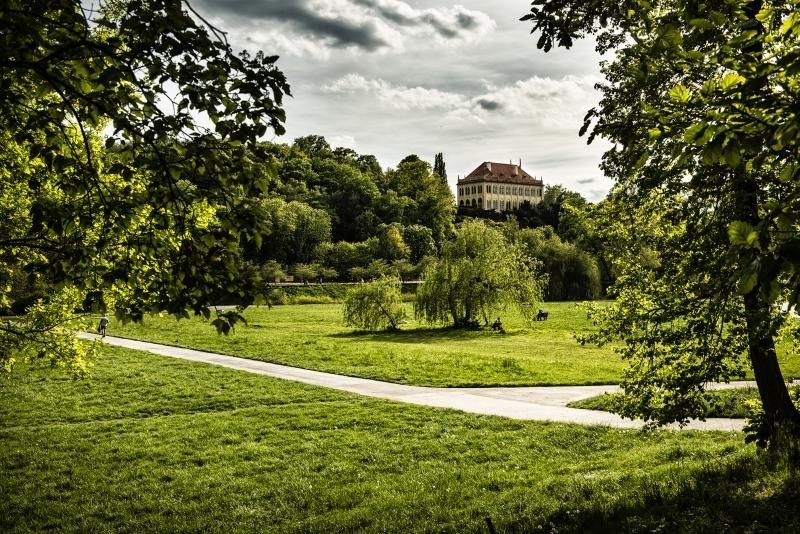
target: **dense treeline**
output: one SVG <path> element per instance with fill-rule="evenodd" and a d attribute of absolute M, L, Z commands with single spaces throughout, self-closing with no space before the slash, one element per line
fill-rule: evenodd
<path fill-rule="evenodd" d="M 259 270 L 267 282 L 290 275 L 299 281 L 324 280 L 367 280 L 390 274 L 406 279 L 419 277 L 441 252 L 442 244 L 453 237 L 455 224 L 470 218 L 480 218 L 495 222 L 507 239 L 541 262 L 549 280 L 543 296 L 550 300 L 594 299 L 601 295 L 610 278 L 600 247 L 595 246 L 581 215 L 589 204 L 581 195 L 559 186 L 547 186 L 542 203 L 535 205 L 525 204 L 513 213 L 460 210 L 457 214 L 452 193 L 447 185 L 444 156 L 437 153 L 433 167 L 414 154 L 404 158 L 395 168 L 383 169 L 374 156 L 359 154 L 348 148 L 332 148 L 324 137 L 312 135 L 296 139 L 292 145 L 266 143 L 261 146 L 270 157 L 267 165 L 274 176 L 272 187 L 259 201 L 270 233 L 258 247 L 248 246 L 243 258 Z"/>
<path fill-rule="evenodd" d="M 437 252 L 438 246 L 452 234 L 455 214 L 454 201 L 446 179 L 434 173 L 430 164 L 415 156 L 409 156 L 392 169 L 384 170 L 373 155 L 361 155 L 350 149 L 333 147 L 321 136 L 307 136 L 295 140 L 293 144 L 267 144 L 263 146 L 271 158 L 267 163 L 275 175 L 273 186 L 259 202 L 267 221 L 270 234 L 258 247 L 250 246 L 244 250 L 244 260 L 264 269 L 265 279 L 279 278 L 288 274 L 301 280 L 324 279 L 359 280 L 392 273 L 404 277 L 416 276 Z"/>
<path fill-rule="evenodd" d="M 436 154 L 434 166 L 414 155 L 406 156 L 395 168 L 383 169 L 374 156 L 359 154 L 348 148 L 332 148 L 324 137 L 312 135 L 296 139 L 292 144 L 260 143 L 251 155 L 250 164 L 270 179 L 264 192 L 249 201 L 254 222 L 264 231 L 262 239 L 242 241 L 240 257 L 244 275 L 261 282 L 262 289 L 279 280 L 292 279 L 299 282 L 372 280 L 388 274 L 405 280 L 421 278 L 423 271 L 441 256 L 444 244 L 454 239 L 456 226 L 472 218 L 484 219 L 504 234 L 505 239 L 539 262 L 548 281 L 542 292 L 546 300 L 581 300 L 598 298 L 611 279 L 601 248 L 584 222 L 583 214 L 590 205 L 583 197 L 560 186 L 547 186 L 541 204 L 525 204 L 513 212 L 457 210 L 447 181 L 443 154 Z M 41 282 L 33 284 L 20 274 L 13 283 L 11 312 L 20 313 L 42 294 Z M 113 150 L 105 157 L 116 158 Z"/>

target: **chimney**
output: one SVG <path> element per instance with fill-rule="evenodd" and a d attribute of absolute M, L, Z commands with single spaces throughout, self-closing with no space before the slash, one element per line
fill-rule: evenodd
<path fill-rule="evenodd" d="M 492 170 L 492 166 L 491 162 L 487 162 L 486 165 L 487 168 L 490 173 Z"/>

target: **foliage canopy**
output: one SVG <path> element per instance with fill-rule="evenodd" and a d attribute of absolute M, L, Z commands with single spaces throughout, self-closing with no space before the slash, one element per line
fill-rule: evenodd
<path fill-rule="evenodd" d="M 398 277 L 384 276 L 379 279 L 371 282 L 358 284 L 349 291 L 343 306 L 344 324 L 365 330 L 375 331 L 388 329 L 395 330 L 406 315 L 401 298 L 401 281 Z"/>
<path fill-rule="evenodd" d="M 481 319 L 488 325 L 489 318 L 513 305 L 518 306 L 521 313 L 528 322 L 532 321 L 538 304 L 541 300 L 546 277 L 540 274 L 540 263 L 525 254 L 519 245 L 508 241 L 500 230 L 481 220 L 466 220 L 456 230 L 455 240 L 443 244 L 441 256 L 426 269 L 422 276 L 422 282 L 418 288 L 415 309 L 416 318 L 432 323 L 452 321 L 456 326 L 462 326 L 473 320 Z"/>
<path fill-rule="evenodd" d="M 260 241 L 266 230 L 253 199 L 269 184 L 269 168 L 259 164 L 259 150 L 254 141 L 268 131 L 283 132 L 284 113 L 280 105 L 289 88 L 283 75 L 275 66 L 276 57 L 233 53 L 223 34 L 178 0 L 123 1 L 102 3 L 99 11 L 89 11 L 77 0 L 10 1 L 0 4 L 0 140 L 4 147 L 0 169 L 0 308 L 9 309 L 12 280 L 22 274 L 42 283 L 45 290 L 36 308 L 41 314 L 38 322 L 30 315 L 0 326 L 0 363 L 9 371 L 16 356 L 47 355 L 81 372 L 85 354 L 71 341 L 65 328 L 78 310 L 113 310 L 122 319 L 139 319 L 148 311 L 161 310 L 178 315 L 203 314 L 225 293 L 252 299 L 255 280 L 240 271 L 239 243 Z M 238 316 L 230 312 L 214 321 L 220 330 L 227 331 Z"/>
<path fill-rule="evenodd" d="M 795 306 L 800 300 L 800 171 L 798 104 L 800 97 L 800 20 L 797 1 L 748 0 L 614 1 L 536 0 L 525 20 L 531 20 L 541 49 L 571 45 L 575 38 L 596 34 L 599 52 L 615 51 L 615 58 L 604 66 L 605 81 L 601 105 L 588 113 L 582 132 L 592 129 L 589 140 L 601 135 L 615 145 L 603 158 L 605 173 L 618 181 L 609 202 L 595 212 L 600 224 L 595 225 L 615 252 L 617 305 L 593 313 L 601 328 L 592 341 L 624 340 L 623 354 L 632 363 L 626 380 L 623 413 L 665 423 L 698 415 L 706 381 L 727 380 L 741 371 L 740 354 L 746 354 L 755 374 L 764 408 L 766 435 L 774 435 L 781 428 L 800 425 L 800 415 L 790 400 L 776 356 L 774 339 L 785 318 L 777 311 L 783 301 Z"/>

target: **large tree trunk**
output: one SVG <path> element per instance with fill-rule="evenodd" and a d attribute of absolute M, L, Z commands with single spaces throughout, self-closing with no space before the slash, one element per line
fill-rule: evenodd
<path fill-rule="evenodd" d="M 779 429 L 796 425 L 796 430 L 800 430 L 800 414 L 791 401 L 786 384 L 781 372 L 775 348 L 771 304 L 764 296 L 765 292 L 761 291 L 762 287 L 766 289 L 764 281 L 760 280 L 753 289 L 744 296 L 745 317 L 748 334 L 749 356 L 769 427 L 770 435 L 774 436 Z M 743 169 L 739 167 L 734 174 L 734 181 L 736 208 L 736 220 L 747 222 L 754 226 L 759 223 L 758 195 L 758 185 L 755 179 Z"/>
<path fill-rule="evenodd" d="M 763 406 L 772 435 L 775 434 L 776 426 L 784 427 L 792 424 L 797 425 L 800 431 L 800 414 L 794 406 L 789 395 L 788 390 L 779 366 L 770 324 L 771 323 L 769 303 L 760 298 L 758 287 L 744 296 L 746 321 L 748 332 L 749 355 L 758 387 Z"/>

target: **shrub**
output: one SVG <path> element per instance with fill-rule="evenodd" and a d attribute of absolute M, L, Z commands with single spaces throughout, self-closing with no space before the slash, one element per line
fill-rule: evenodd
<path fill-rule="evenodd" d="M 406 315 L 401 300 L 401 283 L 399 278 L 385 276 L 373 282 L 358 284 L 349 291 L 343 307 L 344 320 L 347 325 L 366 330 L 374 331 L 388 329 L 392 330 L 397 329 L 399 322 L 404 319 Z"/>

